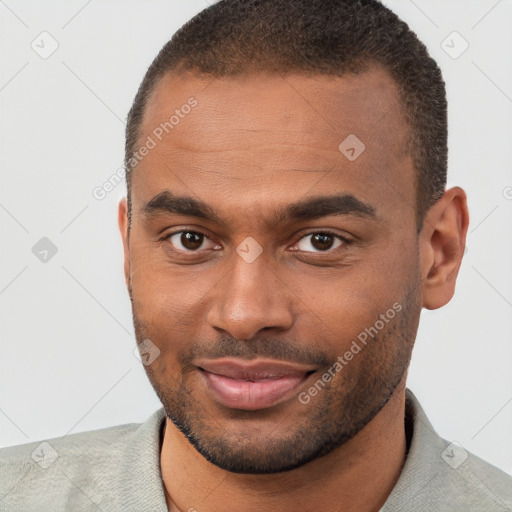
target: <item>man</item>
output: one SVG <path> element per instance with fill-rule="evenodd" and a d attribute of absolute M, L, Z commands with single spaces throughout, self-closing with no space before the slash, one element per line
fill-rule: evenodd
<path fill-rule="evenodd" d="M 129 115 L 126 136 L 127 198 L 119 204 L 119 224 L 125 252 L 125 271 L 137 340 L 148 377 L 163 405 L 144 425 L 126 425 L 49 441 L 34 458 L 36 443 L 2 451 L 2 510 L 264 511 L 427 511 L 512 510 L 512 477 L 437 436 L 405 380 L 422 308 L 437 309 L 451 301 L 469 227 L 466 194 L 458 186 L 445 191 L 447 156 L 446 101 L 441 71 L 406 24 L 376 0 L 225 0 L 209 7 L 183 26 L 155 59 L 142 82 Z"/>

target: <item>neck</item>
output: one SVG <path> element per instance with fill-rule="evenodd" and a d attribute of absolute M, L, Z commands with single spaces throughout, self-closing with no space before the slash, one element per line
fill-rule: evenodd
<path fill-rule="evenodd" d="M 406 454 L 406 440 L 404 426 L 405 402 L 405 382 L 402 382 L 386 405 L 356 436 L 332 452 L 299 468 L 278 474 L 254 475 L 230 473 L 210 463 L 202 457 L 167 417 L 160 462 L 169 512 L 215 512 L 219 510 L 226 512 L 243 510 L 249 512 L 265 510 L 287 511 L 299 508 L 306 510 L 335 510 L 339 512 L 376 512 L 381 508 L 399 478 Z"/>

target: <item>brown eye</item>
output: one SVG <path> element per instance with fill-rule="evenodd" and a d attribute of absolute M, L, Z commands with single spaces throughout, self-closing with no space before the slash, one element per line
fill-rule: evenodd
<path fill-rule="evenodd" d="M 203 240 L 203 235 L 198 233 L 190 232 L 183 232 L 180 237 L 180 241 L 185 248 L 189 250 L 195 250 L 202 246 Z"/>
<path fill-rule="evenodd" d="M 168 235 L 166 238 L 173 245 L 175 249 L 179 251 L 186 252 L 196 251 L 201 248 L 204 242 L 207 237 L 203 233 L 192 231 L 180 231 Z"/>
<path fill-rule="evenodd" d="M 333 233 L 325 232 L 317 232 L 308 234 L 301 239 L 297 245 L 300 250 L 306 252 L 325 252 L 338 247 L 342 245 L 345 241 L 342 237 Z M 310 249 L 312 246 L 313 250 Z"/>
<path fill-rule="evenodd" d="M 328 234 L 320 233 L 313 235 L 311 240 L 312 246 L 319 250 L 327 250 L 331 248 L 335 240 L 333 236 Z"/>

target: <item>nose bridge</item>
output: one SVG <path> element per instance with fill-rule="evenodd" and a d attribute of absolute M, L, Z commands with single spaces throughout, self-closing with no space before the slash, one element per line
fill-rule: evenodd
<path fill-rule="evenodd" d="M 251 246 L 251 241 L 241 243 L 229 264 L 230 269 L 218 284 L 208 315 L 210 325 L 215 328 L 225 330 L 238 339 L 250 339 L 262 329 L 266 328 L 287 329 L 291 326 L 293 319 L 290 298 L 284 286 L 276 276 L 276 270 L 272 269 L 267 258 L 261 253 L 255 257 L 255 246 Z"/>

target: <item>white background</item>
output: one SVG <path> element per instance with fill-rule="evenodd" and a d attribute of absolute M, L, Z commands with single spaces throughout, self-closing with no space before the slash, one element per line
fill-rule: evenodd
<path fill-rule="evenodd" d="M 184 22 L 208 5 L 203 1 L 23 1 L 4 0 L 0 4 L 2 62 L 0 78 L 2 183 L 0 189 L 1 250 L 0 255 L 1 356 L 0 361 L 0 445 L 20 444 L 118 424 L 144 421 L 160 404 L 133 352 L 135 346 L 129 301 L 122 271 L 122 248 L 116 222 L 116 206 L 126 189 L 121 184 L 101 202 L 91 194 L 123 164 L 124 121 L 142 76 L 159 49 Z M 512 188 L 512 34 L 512 1 L 396 0 L 387 3 L 417 32 L 443 70 L 448 92 L 450 129 L 449 186 L 458 184 L 468 192 L 471 222 L 467 249 L 454 299 L 443 310 L 423 311 L 408 382 L 440 434 L 512 474 Z M 48 58 L 43 60 L 30 46 L 43 30 L 51 34 L 60 47 Z M 440 45 L 455 30 L 469 43 L 469 47 L 457 60 L 449 56 Z M 44 264 L 31 251 L 40 238 L 47 237 L 59 248 L 57 254 Z M 451 36 L 447 43 L 460 50 L 461 38 Z"/>

